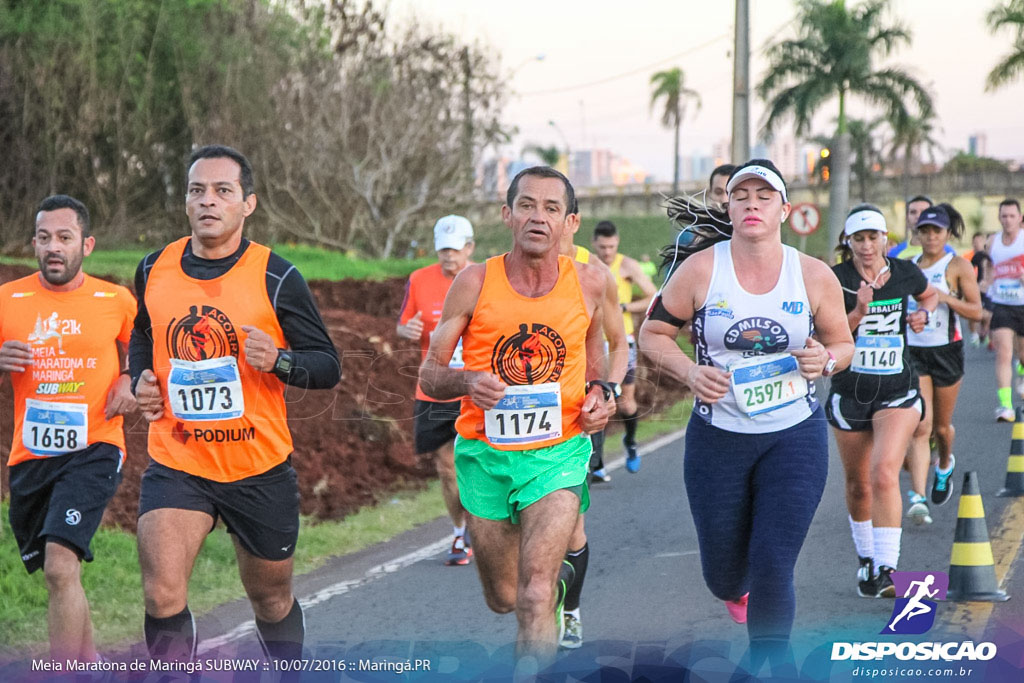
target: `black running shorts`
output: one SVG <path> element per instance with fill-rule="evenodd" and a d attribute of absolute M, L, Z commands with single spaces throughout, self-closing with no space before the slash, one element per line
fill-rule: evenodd
<path fill-rule="evenodd" d="M 1024 306 L 1012 306 L 995 303 L 992 310 L 993 314 L 990 326 L 991 330 L 1006 328 L 1013 330 L 1015 334 L 1024 336 Z"/>
<path fill-rule="evenodd" d="M 431 453 L 447 443 L 453 442 L 456 436 L 455 422 L 460 413 L 461 401 L 435 402 L 416 399 L 414 406 L 414 444 L 416 454 Z"/>
<path fill-rule="evenodd" d="M 962 340 L 947 345 L 935 347 L 909 347 L 910 356 L 918 376 L 931 376 L 933 386 L 940 388 L 951 386 L 960 380 L 964 374 L 964 352 Z"/>
<path fill-rule="evenodd" d="M 920 419 L 924 419 L 925 405 L 918 388 L 914 387 L 904 394 L 897 396 L 888 396 L 870 401 L 861 401 L 854 398 L 831 392 L 825 405 L 826 418 L 832 426 L 843 431 L 866 431 L 872 429 L 872 419 L 874 414 L 884 409 L 914 409 L 919 411 Z"/>
<path fill-rule="evenodd" d="M 228 532 L 235 535 L 243 548 L 252 555 L 266 560 L 279 561 L 291 557 L 294 552 L 299 528 L 299 495 L 296 474 L 289 459 L 263 473 L 232 482 L 218 482 L 170 468 L 151 460 L 142 478 L 138 513 L 140 517 L 153 510 L 167 508 L 203 511 L 213 518 L 212 529 L 218 517 L 223 519 Z"/>
<path fill-rule="evenodd" d="M 636 383 L 636 374 L 638 358 L 638 350 L 637 343 L 631 335 L 628 344 L 628 359 L 627 372 L 622 382 L 622 385 L 630 385 Z"/>
<path fill-rule="evenodd" d="M 24 461 L 10 468 L 10 484 L 11 494 L 9 516 L 12 529 L 25 567 L 30 574 L 43 566 L 46 541 L 58 542 L 76 552 L 81 560 L 92 562 L 90 543 L 101 521 L 105 509 L 120 483 L 124 455 L 119 448 L 111 444 L 99 442 L 71 454 Z"/>

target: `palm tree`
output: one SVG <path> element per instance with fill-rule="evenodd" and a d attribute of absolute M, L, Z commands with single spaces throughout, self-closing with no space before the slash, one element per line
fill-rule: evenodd
<path fill-rule="evenodd" d="M 878 145 L 878 137 L 876 133 L 878 127 L 884 123 L 884 119 L 876 118 L 870 121 L 859 119 L 848 119 L 847 123 L 850 136 L 850 147 L 852 155 L 851 168 L 857 180 L 860 198 L 863 203 L 868 201 L 869 180 L 874 173 L 876 165 L 881 166 L 882 162 L 882 155 Z"/>
<path fill-rule="evenodd" d="M 1004 27 L 1012 27 L 1015 31 L 1015 38 L 1012 51 L 999 62 L 990 72 L 986 80 L 986 91 L 992 91 L 1008 84 L 1016 78 L 1024 74 L 1024 0 L 1009 0 L 1005 5 L 1001 4 L 996 6 L 988 13 L 986 20 L 990 29 L 994 32 Z"/>
<path fill-rule="evenodd" d="M 915 160 L 920 160 L 922 152 L 926 152 L 933 163 L 936 150 L 941 150 L 941 146 L 934 136 L 937 122 L 933 110 L 926 110 L 919 116 L 908 115 L 892 122 L 893 134 L 889 149 L 889 159 L 895 159 L 898 155 L 902 155 L 903 185 L 903 193 L 906 198 L 910 196 L 909 179 Z"/>
<path fill-rule="evenodd" d="M 850 135 L 846 114 L 847 99 L 854 94 L 884 109 L 888 120 L 895 121 L 909 115 L 905 103 L 913 100 L 920 111 L 932 109 L 931 97 L 924 87 L 903 70 L 894 67 L 874 69 L 873 59 L 888 56 L 899 43 L 909 42 L 910 33 L 900 24 L 884 25 L 882 16 L 888 5 L 887 0 L 870 0 L 849 9 L 844 0 L 798 0 L 797 38 L 774 43 L 766 50 L 770 66 L 756 91 L 768 105 L 769 111 L 764 127 L 766 136 L 771 136 L 783 119 L 791 115 L 795 119 L 797 136 L 807 133 L 817 109 L 838 97 L 839 112 L 834 142 L 830 190 L 829 237 L 832 244 L 836 243 L 844 223 L 849 201 L 850 163 Z"/>
<path fill-rule="evenodd" d="M 664 98 L 664 107 L 661 117 L 662 126 L 674 128 L 674 170 L 672 192 L 673 197 L 678 195 L 680 153 L 679 149 L 681 124 L 686 112 L 687 100 L 695 100 L 698 110 L 701 105 L 700 95 L 695 91 L 684 86 L 685 75 L 681 68 L 675 67 L 652 75 L 650 82 L 653 87 L 650 105 L 652 112 L 659 99 Z"/>
<path fill-rule="evenodd" d="M 546 165 L 554 168 L 558 163 L 563 153 L 555 145 L 547 146 L 542 146 L 538 144 L 529 144 L 523 148 L 523 153 L 532 152 Z"/>

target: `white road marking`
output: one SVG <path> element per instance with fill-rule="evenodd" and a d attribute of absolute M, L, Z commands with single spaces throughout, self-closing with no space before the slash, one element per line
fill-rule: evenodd
<path fill-rule="evenodd" d="M 398 558 L 372 567 L 360 578 L 343 581 L 331 585 L 307 597 L 298 599 L 303 611 L 357 588 L 368 584 L 381 577 L 398 571 L 417 562 L 431 558 L 448 548 L 451 542 L 450 535 L 445 537 Z M 247 636 L 255 631 L 255 621 L 249 620 L 233 628 L 222 635 L 201 641 L 197 652 L 201 655 Z M 685 433 L 685 429 L 671 433 L 639 447 L 637 452 L 642 456 L 651 453 L 681 438 Z M 625 460 L 624 456 L 607 464 L 605 470 L 614 470 L 623 467 Z M 699 551 L 689 551 L 682 553 L 665 553 L 657 557 L 667 557 L 694 554 Z"/>

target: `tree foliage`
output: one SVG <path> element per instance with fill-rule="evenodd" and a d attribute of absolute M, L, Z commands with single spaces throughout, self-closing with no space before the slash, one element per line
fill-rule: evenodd
<path fill-rule="evenodd" d="M 986 91 L 993 91 L 1007 85 L 1024 75 L 1024 0 L 1009 0 L 992 8 L 986 16 L 986 21 L 990 29 L 995 32 L 1005 28 L 1011 28 L 1014 38 L 1011 51 L 998 62 L 989 73 L 986 80 Z"/>
<path fill-rule="evenodd" d="M 680 129 L 686 113 L 686 108 L 689 101 L 694 101 L 698 110 L 701 105 L 701 100 L 698 92 L 685 86 L 685 74 L 681 68 L 676 67 L 653 74 L 650 79 L 652 89 L 650 107 L 653 112 L 659 100 L 663 100 L 660 122 L 664 127 L 674 129 L 674 171 L 672 195 L 678 194 L 680 149 Z"/>
<path fill-rule="evenodd" d="M 412 228 L 472 193 L 472 163 L 479 150 L 500 138 L 501 85 L 493 59 L 476 46 L 463 45 L 453 36 L 419 26 L 393 27 L 373 0 L 310 0 L 286 5 L 268 0 L 53 0 L 47 3 L 0 1 L 0 137 L 8 162 L 0 168 L 0 240 L 23 245 L 35 204 L 48 193 L 65 192 L 86 200 L 102 237 L 151 243 L 182 233 L 183 161 L 193 146 L 218 141 L 238 147 L 254 162 L 260 206 L 251 225 L 258 240 L 288 239 L 388 256 L 409 239 Z"/>

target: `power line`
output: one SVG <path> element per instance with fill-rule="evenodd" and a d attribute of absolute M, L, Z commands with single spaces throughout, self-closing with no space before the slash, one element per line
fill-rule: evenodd
<path fill-rule="evenodd" d="M 522 93 L 518 96 L 527 97 L 563 93 L 593 87 L 638 74 L 675 59 L 685 56 L 709 46 L 722 39 L 730 37 L 732 33 L 728 32 L 712 38 L 705 42 L 681 52 L 667 57 L 647 65 L 636 68 L 626 72 L 593 81 L 550 89 Z"/>

